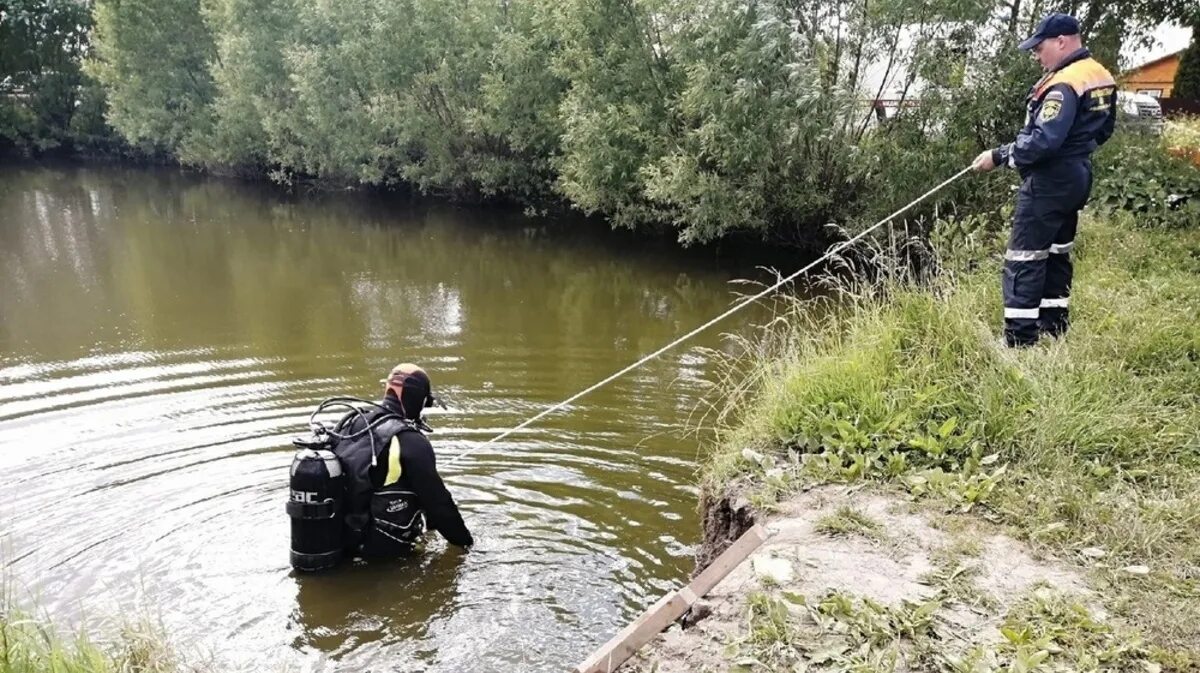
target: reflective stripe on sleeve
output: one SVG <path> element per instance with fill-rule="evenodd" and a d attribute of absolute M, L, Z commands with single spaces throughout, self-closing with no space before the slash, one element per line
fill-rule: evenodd
<path fill-rule="evenodd" d="M 1004 310 L 1004 317 L 1007 319 L 1037 319 L 1039 316 L 1039 308 L 1024 309 L 1020 308 L 1006 308 Z"/>
<path fill-rule="evenodd" d="M 1019 250 L 1007 249 L 1005 255 L 1005 260 L 1021 262 L 1044 260 L 1048 258 L 1049 254 L 1049 249 L 1039 250 Z"/>
<path fill-rule="evenodd" d="M 1072 249 L 1075 241 L 1063 244 L 1052 244 L 1049 250 L 1050 254 L 1068 254 Z"/>

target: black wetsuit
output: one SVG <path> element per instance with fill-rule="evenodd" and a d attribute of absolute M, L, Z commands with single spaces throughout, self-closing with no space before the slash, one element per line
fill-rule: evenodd
<path fill-rule="evenodd" d="M 402 473 L 397 485 L 410 491 L 416 495 L 419 506 L 423 511 L 429 528 L 437 531 L 451 543 L 460 546 L 468 547 L 473 545 L 473 539 L 449 491 L 444 484 L 436 468 L 436 457 L 431 444 L 422 432 L 398 432 L 401 451 L 400 462 Z M 389 444 L 372 473 L 372 481 L 376 488 L 381 488 L 387 471 Z M 382 404 L 395 412 L 400 407 L 390 395 Z"/>
<path fill-rule="evenodd" d="M 454 500 L 437 471 L 435 454 L 429 441 L 413 424 L 391 418 L 374 428 L 374 443 L 365 435 L 355 441 L 344 441 L 334 450 L 346 467 L 350 481 L 346 516 L 348 543 L 353 552 L 369 556 L 386 556 L 402 554 L 411 550 L 427 524 L 430 529 L 437 531 L 451 543 L 463 547 L 471 547 L 474 543 Z M 348 435 L 365 427 L 363 417 L 352 413 L 339 424 L 339 432 Z M 387 396 L 381 404 L 391 413 L 403 418 L 403 408 L 393 396 Z M 366 416 L 372 422 L 385 412 L 377 411 Z M 375 462 L 371 464 L 371 449 L 375 450 Z M 397 447 L 399 451 L 398 459 L 392 455 Z"/>

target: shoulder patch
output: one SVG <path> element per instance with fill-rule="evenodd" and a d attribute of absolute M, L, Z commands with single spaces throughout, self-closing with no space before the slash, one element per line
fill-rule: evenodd
<path fill-rule="evenodd" d="M 1039 119 L 1042 122 L 1046 122 L 1051 121 L 1057 118 L 1061 112 L 1062 104 L 1061 100 L 1054 100 L 1047 98 L 1040 110 Z"/>
<path fill-rule="evenodd" d="M 1064 100 L 1064 97 L 1061 91 L 1055 90 L 1050 90 L 1046 95 L 1044 99 L 1046 101 L 1058 101 L 1060 102 Z"/>

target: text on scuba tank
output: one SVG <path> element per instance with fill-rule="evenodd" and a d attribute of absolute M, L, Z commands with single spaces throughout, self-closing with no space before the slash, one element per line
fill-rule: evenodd
<path fill-rule="evenodd" d="M 317 498 L 317 492 L 299 491 L 292 489 L 291 492 L 291 500 L 295 502 L 310 504 L 317 504 L 323 502 Z"/>

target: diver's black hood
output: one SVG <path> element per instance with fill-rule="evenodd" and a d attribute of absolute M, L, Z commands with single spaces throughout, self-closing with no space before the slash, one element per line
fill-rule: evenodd
<path fill-rule="evenodd" d="M 381 405 L 393 413 L 400 415 L 409 420 L 416 421 L 421 419 L 422 412 L 430 398 L 430 390 L 409 382 L 402 390 L 402 400 L 397 400 L 393 392 L 389 391 L 384 395 Z"/>

